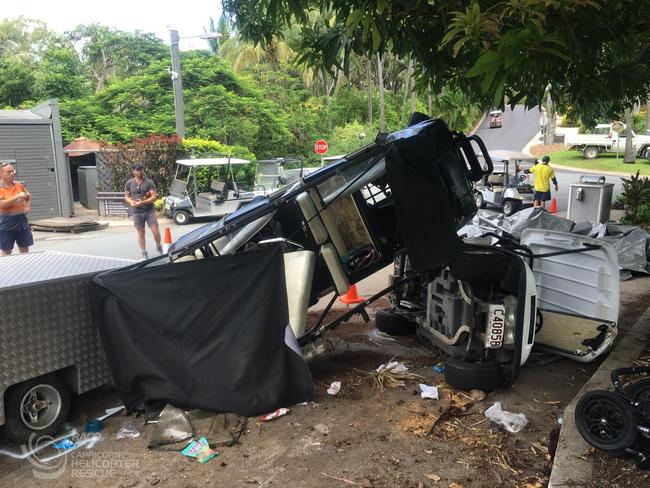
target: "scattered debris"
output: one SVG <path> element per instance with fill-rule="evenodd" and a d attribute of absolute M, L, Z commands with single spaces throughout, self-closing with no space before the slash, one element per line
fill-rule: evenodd
<path fill-rule="evenodd" d="M 123 422 L 120 428 L 116 434 L 116 439 L 129 438 L 136 438 L 140 436 L 140 432 L 136 426 L 135 427 L 135 422 L 131 419 L 127 419 L 123 421 Z"/>
<path fill-rule="evenodd" d="M 181 451 L 184 456 L 197 458 L 202 465 L 218 455 L 217 451 L 210 449 L 209 444 L 205 436 L 196 441 L 192 441 L 186 448 Z"/>
<path fill-rule="evenodd" d="M 420 383 L 419 387 L 421 391 L 421 398 L 425 399 L 427 398 L 437 400 L 439 399 L 439 395 L 438 388 L 435 386 L 431 386 L 424 384 Z"/>
<path fill-rule="evenodd" d="M 437 482 L 441 480 L 441 478 L 439 475 L 435 474 L 425 474 L 424 477 L 431 480 L 435 482 Z"/>
<path fill-rule="evenodd" d="M 84 432 L 91 433 L 95 433 L 100 432 L 103 428 L 103 422 L 96 418 L 88 420 L 84 429 Z"/>
<path fill-rule="evenodd" d="M 394 388 L 399 388 L 405 386 L 404 380 L 424 380 L 425 378 L 416 374 L 408 372 L 408 367 L 400 362 L 394 361 L 392 359 L 388 363 L 380 365 L 375 371 L 366 372 L 373 380 L 376 388 L 378 388 L 381 392 L 385 387 Z"/>
<path fill-rule="evenodd" d="M 314 430 L 319 433 L 323 435 L 328 435 L 331 430 L 331 426 L 323 423 L 319 423 L 319 424 L 314 425 Z"/>
<path fill-rule="evenodd" d="M 508 432 L 517 433 L 521 431 L 527 425 L 528 420 L 524 414 L 511 412 L 503 410 L 500 402 L 494 402 L 496 403 L 484 411 L 485 416 L 493 422 L 504 427 Z"/>
<path fill-rule="evenodd" d="M 101 422 L 121 411 L 125 410 L 125 406 L 123 404 L 122 406 L 105 409 L 105 415 L 95 418 Z"/>
<path fill-rule="evenodd" d="M 478 402 L 483 400 L 486 398 L 486 394 L 484 391 L 475 389 L 469 392 L 469 396 L 472 402 Z"/>
<path fill-rule="evenodd" d="M 280 408 L 272 412 L 261 417 L 260 416 L 260 420 L 264 422 L 272 420 L 278 418 L 287 414 L 291 411 L 287 408 Z"/>
<path fill-rule="evenodd" d="M 52 447 L 57 448 L 55 449 L 66 451 L 71 449 L 75 449 L 77 446 L 73 441 L 68 438 L 65 438 L 53 444 L 52 443 Z"/>
<path fill-rule="evenodd" d="M 340 392 L 341 388 L 341 382 L 339 381 L 335 381 L 334 383 L 333 381 L 327 390 L 327 393 L 331 395 L 336 395 Z"/>
<path fill-rule="evenodd" d="M 184 411 L 176 407 L 167 403 L 160 414 L 149 441 L 148 447 L 168 450 L 179 451 L 186 445 L 189 440 L 193 438 L 195 433 L 192 425 Z"/>
<path fill-rule="evenodd" d="M 342 478 L 334 476 L 321 472 L 320 474 L 325 477 L 331 479 L 350 485 L 356 486 L 360 486 L 366 488 L 371 488 L 373 484 L 369 481 L 371 480 L 364 479 L 361 483 L 357 482 L 344 478 Z"/>
<path fill-rule="evenodd" d="M 440 374 L 444 372 L 444 363 L 439 363 L 435 365 L 434 364 L 432 368 L 433 368 L 435 372 Z"/>

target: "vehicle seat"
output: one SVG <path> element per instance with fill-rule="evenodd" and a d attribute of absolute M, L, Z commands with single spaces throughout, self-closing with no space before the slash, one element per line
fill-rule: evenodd
<path fill-rule="evenodd" d="M 322 203 L 317 193 L 313 189 L 297 196 L 296 200 L 306 220 L 315 241 L 320 247 L 320 251 L 331 277 L 336 291 L 338 295 L 343 295 L 349 290 L 350 284 L 342 264 L 340 256 L 333 242 L 343 242 L 342 237 L 335 226 L 327 227 L 322 218 L 323 212 L 319 215 L 314 197 L 322 209 Z"/>
<path fill-rule="evenodd" d="M 502 187 L 504 183 L 504 176 L 502 175 L 497 175 L 493 174 L 488 176 L 488 185 L 492 186 L 492 191 L 498 192 L 502 191 Z"/>
<path fill-rule="evenodd" d="M 311 291 L 312 280 L 315 266 L 316 257 L 315 252 L 304 250 L 284 254 L 286 288 L 288 301 L 289 323 L 296 338 L 300 337 L 305 333 L 305 329 Z"/>
<path fill-rule="evenodd" d="M 212 179 L 210 186 L 210 192 L 202 192 L 198 194 L 199 197 L 214 201 L 222 200 L 224 198 L 226 183 L 222 181 Z"/>

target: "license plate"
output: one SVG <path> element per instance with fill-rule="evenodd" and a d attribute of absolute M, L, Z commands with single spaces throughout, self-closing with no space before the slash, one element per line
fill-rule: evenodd
<path fill-rule="evenodd" d="M 489 349 L 496 349 L 501 347 L 503 343 L 505 332 L 505 323 L 506 315 L 505 306 L 500 304 L 493 304 L 488 306 L 488 321 L 486 331 L 486 347 Z"/>

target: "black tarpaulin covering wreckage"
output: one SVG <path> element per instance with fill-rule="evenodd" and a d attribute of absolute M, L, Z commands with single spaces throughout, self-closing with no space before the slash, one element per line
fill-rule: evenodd
<path fill-rule="evenodd" d="M 313 384 L 309 370 L 288 327 L 287 298 L 284 283 L 284 264 L 281 248 L 277 246 L 214 259 L 135 269 L 123 269 L 100 275 L 93 280 L 92 299 L 95 316 L 117 391 L 128 409 L 141 409 L 150 403 L 162 401 L 183 407 L 230 412 L 248 416 L 263 414 L 276 408 L 311 400 L 313 396 Z"/>

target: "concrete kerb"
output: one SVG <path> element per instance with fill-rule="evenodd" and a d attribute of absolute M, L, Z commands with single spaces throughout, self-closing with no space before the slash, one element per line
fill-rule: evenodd
<path fill-rule="evenodd" d="M 593 481 L 594 464 L 592 458 L 583 456 L 590 447 L 584 440 L 577 429 L 574 418 L 577 401 L 587 392 L 596 389 L 612 390 L 610 375 L 612 370 L 621 367 L 630 366 L 633 360 L 638 358 L 645 347 L 650 337 L 650 307 L 648 307 L 632 328 L 627 331 L 621 340 L 612 351 L 591 378 L 587 381 L 564 411 L 563 423 L 549 482 L 548 488 L 587 486 Z"/>

